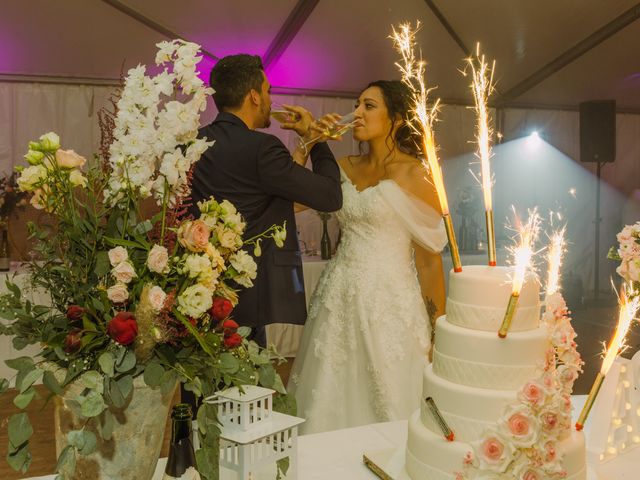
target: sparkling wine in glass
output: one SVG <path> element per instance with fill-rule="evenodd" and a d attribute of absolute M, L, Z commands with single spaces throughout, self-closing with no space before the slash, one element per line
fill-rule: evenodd
<path fill-rule="evenodd" d="M 288 123 L 298 121 L 300 116 L 296 113 L 288 110 L 284 108 L 281 104 L 277 103 L 272 103 L 271 108 L 270 114 L 273 119 L 280 123 Z"/>
<path fill-rule="evenodd" d="M 352 112 L 341 117 L 339 121 L 334 124 L 330 129 L 326 129 L 323 134 L 331 139 L 335 139 L 343 135 L 351 128 L 355 125 L 356 121 L 355 112 Z M 319 135 L 306 142 L 301 140 L 300 144 L 303 149 L 307 150 L 309 146 L 320 138 L 322 137 Z"/>

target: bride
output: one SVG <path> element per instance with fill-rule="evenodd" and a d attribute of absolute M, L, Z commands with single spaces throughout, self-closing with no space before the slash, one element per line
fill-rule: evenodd
<path fill-rule="evenodd" d="M 297 396 L 298 414 L 308 419 L 301 429 L 306 434 L 366 424 L 407 418 L 419 405 L 422 386 L 422 375 L 430 347 L 430 316 L 433 320 L 444 311 L 444 279 L 439 252 L 447 242 L 434 187 L 429 182 L 417 155 L 416 139 L 407 122 L 409 114 L 409 97 L 406 87 L 400 81 L 375 81 L 359 95 L 353 138 L 368 145 L 365 154 L 340 159 L 344 207 L 336 214 L 342 231 L 341 241 L 335 257 L 327 264 L 310 302 L 309 313 L 298 354 L 293 365 L 289 391 Z"/>

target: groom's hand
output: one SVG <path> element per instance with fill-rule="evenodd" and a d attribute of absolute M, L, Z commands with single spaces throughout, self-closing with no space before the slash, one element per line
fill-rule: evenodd
<path fill-rule="evenodd" d="M 310 112 L 304 108 L 299 106 L 282 105 L 284 109 L 295 114 L 292 116 L 293 121 L 288 122 L 284 122 L 281 124 L 281 128 L 295 131 L 299 136 L 304 137 L 309 134 L 311 127 L 314 122 L 314 118 Z"/>

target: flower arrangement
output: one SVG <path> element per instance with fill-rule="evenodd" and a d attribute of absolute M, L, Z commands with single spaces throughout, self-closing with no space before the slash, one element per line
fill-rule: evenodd
<path fill-rule="evenodd" d="M 0 297 L 0 315 L 9 321 L 0 324 L 0 333 L 14 336 L 13 343 L 19 349 L 37 342 L 42 348 L 39 360 L 24 356 L 6 363 L 16 371 L 14 404 L 24 410 L 36 394 L 33 384 L 40 379 L 53 395 L 63 395 L 70 385 L 82 386 L 74 400 L 77 412 L 85 421 L 85 427 L 68 433 L 68 445 L 60 455 L 57 471 L 73 470 L 78 455 L 90 454 L 96 449 L 96 433 L 108 440 L 116 422 L 111 409 L 125 407 L 132 391 L 134 379 L 143 379 L 148 386 L 170 394 L 179 380 L 198 397 L 207 397 L 222 388 L 256 383 L 285 394 L 284 386 L 273 368 L 274 352 L 263 350 L 245 338 L 250 329 L 240 327 L 231 317 L 239 288 L 251 287 L 256 274 L 256 263 L 244 249 L 251 246 L 258 255 L 262 238 L 272 238 L 281 245 L 286 230 L 276 225 L 257 237 L 243 240 L 245 221 L 230 202 L 211 199 L 198 203 L 199 218 L 186 217 L 191 167 L 212 142 L 196 137 L 207 94 L 211 93 L 197 76 L 198 45 L 176 40 L 160 43 L 156 62 L 166 68 L 154 77 L 147 76 L 143 65 L 129 71 L 111 120 L 112 130 L 106 133 L 112 140 L 108 153 L 84 171 L 87 161 L 71 150 L 62 150 L 59 136 L 51 132 L 29 143 L 28 168 L 17 167 L 19 190 L 31 194 L 31 204 L 50 213 L 57 223 L 52 230 L 30 224 L 29 229 L 36 242 L 34 260 L 30 262 L 30 284 L 51 294 L 51 305 L 35 305 L 25 298 L 17 285 L 8 282 L 10 293 Z M 216 407 L 204 403 L 197 415 L 202 449 L 197 452 L 198 470 L 203 478 L 217 479 Z M 16 470 L 25 472 L 30 464 L 29 439 L 33 431 L 26 412 L 8 418 L 9 464 Z M 140 214 L 140 203 L 149 196 L 156 200 L 158 212 L 147 219 Z M 286 396 L 278 397 L 281 411 L 293 408 Z M 8 390 L 9 380 L 0 378 L 0 394 Z"/>
<path fill-rule="evenodd" d="M 540 480 L 566 477 L 558 447 L 562 434 L 571 428 L 571 391 L 584 363 L 577 351 L 575 340 L 576 335 L 571 323 L 567 307 L 561 293 L 547 294 L 542 322 L 547 328 L 551 344 L 538 376 L 525 384 L 518 393 L 518 401 L 506 406 L 495 428 L 487 429 L 479 440 L 472 444 L 473 451 L 468 453 L 463 462 L 465 471 L 456 473 L 456 480 L 479 479 L 504 480 L 508 479 L 529 480 Z"/>
<path fill-rule="evenodd" d="M 619 243 L 618 248 L 612 246 L 608 253 L 608 258 L 621 262 L 616 271 L 626 282 L 630 283 L 633 288 L 629 290 L 636 292 L 640 292 L 640 221 L 632 225 L 626 225 L 617 235 L 617 239 Z"/>

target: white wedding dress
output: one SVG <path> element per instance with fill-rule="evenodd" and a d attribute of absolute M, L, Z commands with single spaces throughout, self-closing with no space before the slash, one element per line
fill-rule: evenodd
<path fill-rule="evenodd" d="M 435 210 L 403 190 L 391 179 L 359 192 L 342 171 L 343 208 L 336 214 L 342 231 L 340 246 L 334 258 L 328 262 L 311 299 L 308 318 L 289 382 L 289 392 L 295 394 L 298 404 L 298 415 L 307 418 L 301 429 L 302 433 L 312 433 L 367 424 L 408 418 L 418 407 L 422 390 L 422 375 L 427 357 L 429 342 L 429 323 L 413 260 L 412 240 L 433 251 L 440 251 L 446 243 L 446 235 L 441 217 Z"/>

